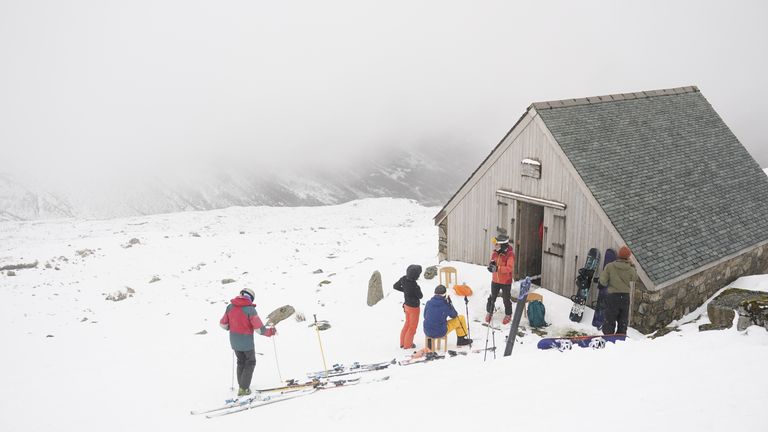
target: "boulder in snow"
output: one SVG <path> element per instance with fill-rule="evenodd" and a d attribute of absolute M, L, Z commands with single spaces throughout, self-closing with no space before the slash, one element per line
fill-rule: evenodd
<path fill-rule="evenodd" d="M 425 270 L 423 274 L 424 278 L 428 280 L 430 280 L 434 278 L 437 274 L 437 266 L 430 266 L 425 269 Z"/>
<path fill-rule="evenodd" d="M 383 299 L 383 295 L 382 278 L 380 272 L 378 271 L 374 271 L 369 280 L 368 286 L 367 305 L 372 306 L 376 304 Z"/>
<path fill-rule="evenodd" d="M 737 288 L 731 288 L 724 291 L 710 302 L 707 306 L 707 313 L 711 324 L 705 324 L 701 326 L 699 330 L 727 329 L 732 327 L 734 321 L 738 313 L 739 318 L 737 326 L 738 330 L 742 330 L 752 324 L 764 326 L 768 326 L 768 294 L 762 292 L 758 292 Z"/>

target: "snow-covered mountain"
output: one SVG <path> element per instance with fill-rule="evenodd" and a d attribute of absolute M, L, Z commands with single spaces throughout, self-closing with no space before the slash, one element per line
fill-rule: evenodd
<path fill-rule="evenodd" d="M 7 176 L 0 176 L 0 220 L 28 220 L 70 217 L 111 218 L 195 210 L 207 210 L 238 206 L 311 206 L 337 204 L 363 198 L 380 197 L 409 198 L 426 205 L 443 204 L 468 176 L 482 154 L 458 146 L 444 151 L 428 150 L 397 151 L 384 157 L 378 155 L 365 162 L 357 162 L 351 165 L 331 168 L 313 167 L 281 167 L 270 170 L 241 168 L 199 170 L 183 178 L 169 173 L 135 176 L 123 179 L 121 185 L 92 184 L 85 188 L 73 188 L 54 191 L 29 187 Z"/>
<path fill-rule="evenodd" d="M 6 175 L 0 174 L 0 221 L 7 220 L 22 220 L 45 219 L 71 217 L 76 214 L 70 204 L 65 200 L 49 192 L 33 189 L 18 182 Z"/>

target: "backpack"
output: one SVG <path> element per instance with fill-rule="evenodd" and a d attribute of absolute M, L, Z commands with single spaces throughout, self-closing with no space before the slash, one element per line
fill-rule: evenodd
<path fill-rule="evenodd" d="M 528 319 L 530 326 L 534 328 L 546 327 L 546 326 L 550 325 L 545 322 L 545 307 L 543 303 L 538 300 L 536 300 L 529 302 L 527 311 Z"/>

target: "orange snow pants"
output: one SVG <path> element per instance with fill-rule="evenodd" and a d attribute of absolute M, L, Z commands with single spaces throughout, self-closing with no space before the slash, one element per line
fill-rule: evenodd
<path fill-rule="evenodd" d="M 400 346 L 406 349 L 410 349 L 413 344 L 413 340 L 418 326 L 420 313 L 420 307 L 414 307 L 403 305 L 405 316 L 405 322 L 400 335 Z"/>

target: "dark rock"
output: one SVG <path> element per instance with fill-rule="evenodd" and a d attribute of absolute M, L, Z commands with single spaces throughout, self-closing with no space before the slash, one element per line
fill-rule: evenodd
<path fill-rule="evenodd" d="M 425 269 L 425 270 L 423 274 L 424 278 L 428 280 L 430 280 L 434 278 L 437 274 L 438 270 L 437 266 L 430 266 Z"/>
<path fill-rule="evenodd" d="M 38 264 L 37 260 L 32 263 L 13 264 L 0 267 L 0 271 L 9 270 L 16 270 L 27 269 L 36 268 Z"/>
<path fill-rule="evenodd" d="M 710 302 L 707 307 L 707 312 L 711 325 L 706 328 L 707 330 L 717 328 L 726 329 L 731 327 L 738 311 L 740 316 L 753 318 L 747 308 L 751 303 L 753 312 L 758 312 L 755 316 L 756 320 L 759 319 L 759 306 L 761 299 L 764 303 L 768 300 L 768 296 L 762 292 L 758 292 L 737 288 L 728 288 Z M 741 326 L 744 326 L 747 321 L 742 320 Z"/>
<path fill-rule="evenodd" d="M 226 278 L 221 280 L 221 284 L 228 284 L 236 282 L 234 279 L 228 278 Z"/>

